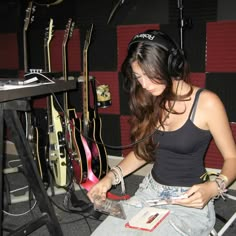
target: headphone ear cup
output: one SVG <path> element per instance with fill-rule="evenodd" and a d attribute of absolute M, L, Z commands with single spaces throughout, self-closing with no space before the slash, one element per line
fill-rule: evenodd
<path fill-rule="evenodd" d="M 176 77 L 181 75 L 183 73 L 184 65 L 184 56 L 182 51 L 178 49 L 172 49 L 169 55 L 168 60 L 168 69 L 170 76 Z"/>

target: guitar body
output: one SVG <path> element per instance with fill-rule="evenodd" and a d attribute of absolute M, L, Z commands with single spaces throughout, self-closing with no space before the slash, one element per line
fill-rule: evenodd
<path fill-rule="evenodd" d="M 41 162 L 41 158 L 39 154 L 39 134 L 38 127 L 37 127 L 35 119 L 33 119 L 33 117 L 35 118 L 35 115 L 31 113 L 27 112 L 26 116 L 27 116 L 26 120 L 28 121 L 26 123 L 27 127 L 27 133 L 26 137 L 28 141 L 31 148 L 32 154 L 41 178 L 43 181 L 43 174 Z"/>
<path fill-rule="evenodd" d="M 81 130 L 82 124 L 81 125 L 81 120 L 77 118 L 76 111 L 73 109 L 69 109 L 69 117 L 71 128 L 71 138 L 74 150 L 72 155 L 70 155 L 70 159 L 72 164 L 74 173 L 74 177 L 76 181 L 77 184 L 80 184 L 86 182 L 88 177 L 88 167 L 86 157 L 87 156 L 84 147 L 83 141 L 81 136 L 78 130 Z"/>
<path fill-rule="evenodd" d="M 102 125 L 100 117 L 98 117 L 92 108 L 89 108 L 89 120 L 87 125 L 88 126 L 84 128 L 83 132 L 85 137 L 86 137 L 87 143 L 91 152 L 92 159 L 91 162 L 91 168 L 96 177 L 99 179 L 105 176 L 108 170 L 107 159 L 107 155 L 101 136 L 101 131 Z"/>
<path fill-rule="evenodd" d="M 95 174 L 94 173 L 92 169 L 92 163 L 93 159 L 92 155 L 91 150 L 87 141 L 82 135 L 81 138 L 83 145 L 84 150 L 85 150 L 87 166 L 87 180 L 85 182 L 81 183 L 81 187 L 82 186 L 88 191 L 90 190 L 93 185 L 99 182 L 99 180 Z"/>
<path fill-rule="evenodd" d="M 92 170 L 92 162 L 93 158 L 92 155 L 91 150 L 87 141 L 82 134 L 83 133 L 82 126 L 82 120 L 78 118 L 77 117 L 75 110 L 70 110 L 70 119 L 72 122 L 72 130 L 71 134 L 73 143 L 76 148 L 76 151 L 77 155 L 71 159 L 72 164 L 74 171 L 74 176 L 77 184 L 81 185 L 84 188 L 88 191 L 89 191 L 91 187 L 99 181 L 99 180 L 94 174 Z"/>
<path fill-rule="evenodd" d="M 67 182 L 67 164 L 66 157 L 65 144 L 65 140 L 62 125 L 61 118 L 57 110 L 55 109 L 52 94 L 49 98 L 51 114 L 51 124 L 49 124 L 49 128 L 48 132 L 49 138 L 49 163 L 53 172 L 53 174 L 56 185 L 61 186 L 66 186 Z"/>
<path fill-rule="evenodd" d="M 103 178 L 106 174 L 108 172 L 108 168 L 107 153 L 105 147 L 105 146 L 101 137 L 102 124 L 101 119 L 100 117 L 96 116 L 95 120 L 94 118 L 94 123 L 95 127 L 93 137 L 94 135 L 94 139 L 98 142 L 96 142 L 96 149 L 99 151 L 96 153 L 99 153 L 100 161 L 98 162 L 102 165 L 99 167 L 100 173 L 100 174 L 99 178 Z M 92 168 L 95 174 L 96 173 L 99 172 L 96 170 L 97 168 L 96 162 L 92 164 Z"/>
<path fill-rule="evenodd" d="M 81 128 L 81 123 L 77 116 L 76 112 L 74 108 L 69 107 L 69 101 L 67 92 L 64 92 L 63 97 L 63 102 L 64 106 L 63 107 L 65 113 L 64 116 L 64 129 L 65 135 L 68 154 L 69 160 L 73 170 L 73 176 L 78 184 L 80 184 L 87 181 L 87 168 L 86 153 L 83 147 L 83 143 L 79 132 L 77 132 L 77 128 L 79 131 Z M 67 47 L 68 39 L 71 38 L 74 27 L 74 23 L 71 18 L 69 18 L 66 27 L 62 47 L 63 69 L 63 76 L 65 81 L 69 80 L 67 74 L 68 70 L 67 51 Z"/>
<path fill-rule="evenodd" d="M 35 163 L 36 161 L 37 168 L 39 172 L 41 179 L 43 179 L 43 174 L 42 170 L 40 157 L 39 154 L 39 147 L 38 149 L 39 141 L 39 137 L 38 128 L 36 126 L 30 125 L 32 126 L 29 126 L 28 136 L 27 139 L 30 145 L 32 152 Z M 31 119 L 31 115 L 30 113 L 28 118 Z"/>

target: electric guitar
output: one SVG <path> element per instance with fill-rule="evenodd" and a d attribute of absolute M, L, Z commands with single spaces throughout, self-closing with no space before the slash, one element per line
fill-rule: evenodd
<path fill-rule="evenodd" d="M 93 27 L 93 23 L 90 28 L 87 32 L 83 52 L 83 71 L 84 75 L 83 90 L 83 102 L 82 127 L 80 131 L 80 135 L 83 143 L 83 148 L 80 150 L 84 150 L 86 154 L 88 176 L 87 181 L 81 184 L 85 189 L 89 191 L 93 185 L 99 181 L 99 179 L 106 175 L 108 168 L 107 155 L 106 150 L 101 137 L 101 120 L 98 115 L 97 106 L 97 96 L 95 87 L 94 83 L 92 88 L 93 92 L 94 99 L 94 103 L 95 109 L 91 108 L 89 98 L 89 86 L 88 63 L 88 49 L 90 44 Z M 107 197 L 114 200 L 125 200 L 131 197 L 128 195 L 121 196 L 108 192 Z"/>
<path fill-rule="evenodd" d="M 90 44 L 93 27 L 93 23 L 88 31 L 87 31 L 84 45 L 83 54 L 83 75 L 84 79 L 83 84 L 83 103 L 82 126 L 81 135 L 83 142 L 83 146 L 86 153 L 87 164 L 88 168 L 88 179 L 85 183 L 81 183 L 88 191 L 91 186 L 92 182 L 96 182 L 106 174 L 108 170 L 107 160 L 107 156 L 106 151 L 101 138 L 100 139 L 101 127 L 101 121 L 94 109 L 91 108 L 89 98 L 89 86 L 88 63 L 88 49 Z M 99 141 L 95 139 L 99 137 Z"/>
<path fill-rule="evenodd" d="M 85 159 L 83 162 L 81 156 L 87 156 L 84 150 L 82 141 L 79 132 L 76 132 L 76 129 L 81 129 L 81 123 L 74 108 L 69 108 L 68 93 L 64 92 L 63 96 L 64 108 L 64 112 L 65 114 L 64 119 L 65 133 L 68 153 L 72 166 L 73 166 L 74 176 L 77 183 L 80 184 L 87 180 L 87 162 Z M 69 80 L 68 79 L 68 71 L 67 50 L 68 39 L 72 37 L 74 27 L 74 23 L 70 17 L 69 19 L 66 28 L 63 42 L 62 47 L 63 69 L 63 76 L 65 81 Z"/>
<path fill-rule="evenodd" d="M 31 113 L 33 112 L 27 112 L 25 113 L 26 127 L 26 137 L 29 142 L 32 151 L 33 157 L 36 163 L 41 178 L 43 181 L 43 172 L 41 163 L 41 159 L 39 154 L 38 141 L 39 143 L 38 129 L 36 125 L 36 121 L 34 118 L 36 117 Z M 29 70 L 28 65 L 28 61 L 27 42 L 27 33 L 29 26 L 33 21 L 33 14 L 35 11 L 35 6 L 34 6 L 32 1 L 30 1 L 26 10 L 26 15 L 24 20 L 23 41 L 24 62 L 24 73 L 28 73 Z"/>
<path fill-rule="evenodd" d="M 32 23 L 34 18 L 33 19 L 33 14 L 35 11 L 35 6 L 33 6 L 33 2 L 31 1 L 30 1 L 26 10 L 26 15 L 24 21 L 23 39 L 24 49 L 24 72 L 27 73 L 28 71 L 28 61 L 27 44 L 27 31 L 29 27 L 30 23 Z"/>
<path fill-rule="evenodd" d="M 65 145 L 65 139 L 62 125 L 61 116 L 55 108 L 54 103 L 54 99 L 53 95 L 50 95 L 47 100 L 48 125 L 48 139 L 49 137 L 48 154 L 49 164 L 53 173 L 53 177 L 56 185 L 62 187 L 67 186 L 67 163 L 66 154 L 67 156 Z M 51 72 L 50 51 L 50 43 L 52 39 L 53 35 L 52 33 L 53 29 L 53 20 L 51 17 L 48 29 L 47 40 L 47 62 L 48 72 Z"/>

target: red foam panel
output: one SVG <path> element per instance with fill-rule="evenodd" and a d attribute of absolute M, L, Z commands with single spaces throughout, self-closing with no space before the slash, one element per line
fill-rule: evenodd
<path fill-rule="evenodd" d="M 206 36 L 207 36 L 206 43 L 206 72 L 236 72 L 236 21 L 221 21 L 217 22 L 208 22 L 206 29 L 207 29 Z"/>
<path fill-rule="evenodd" d="M 18 52 L 17 34 L 15 33 L 9 33 L 5 34 L 0 34 L 0 59 L 1 57 L 0 64 L 0 69 L 19 69 Z"/>
<path fill-rule="evenodd" d="M 191 83 L 195 86 L 202 88 L 205 88 L 205 84 L 206 78 L 205 73 L 191 73 L 190 78 Z"/>

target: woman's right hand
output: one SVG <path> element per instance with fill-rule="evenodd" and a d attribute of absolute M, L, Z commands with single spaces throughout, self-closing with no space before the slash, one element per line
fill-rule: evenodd
<path fill-rule="evenodd" d="M 91 188 L 87 194 L 91 202 L 94 203 L 94 201 L 95 197 L 99 196 L 103 200 L 107 199 L 106 198 L 107 191 L 112 187 L 112 182 L 114 177 L 112 173 L 110 171 L 107 175 Z"/>

